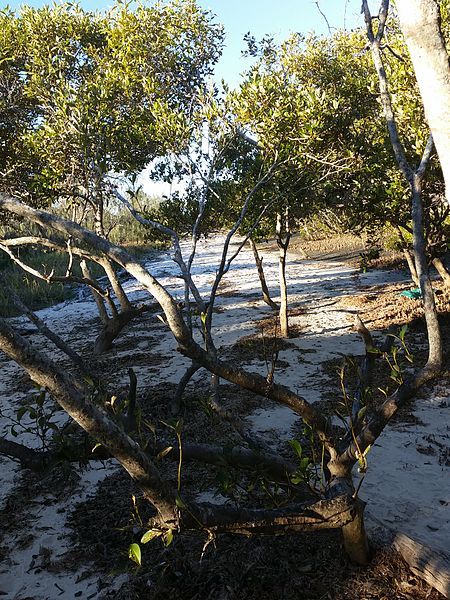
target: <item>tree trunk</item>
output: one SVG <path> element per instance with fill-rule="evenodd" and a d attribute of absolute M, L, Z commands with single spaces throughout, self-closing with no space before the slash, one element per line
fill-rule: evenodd
<path fill-rule="evenodd" d="M 446 287 L 450 289 L 450 274 L 444 265 L 441 259 L 437 257 L 432 260 L 433 264 L 442 280 L 443 280 Z"/>
<path fill-rule="evenodd" d="M 410 272 L 411 278 L 414 284 L 415 284 L 418 288 L 420 284 L 415 265 L 414 259 L 412 255 L 412 254 L 408 248 L 403 248 L 403 253 L 407 262 Z"/>
<path fill-rule="evenodd" d="M 93 353 L 96 355 L 102 354 L 112 348 L 113 342 L 128 323 L 138 315 L 142 313 L 142 309 L 132 309 L 118 314 L 109 320 L 103 327 L 96 339 L 94 343 Z"/>
<path fill-rule="evenodd" d="M 402 232 L 401 228 L 398 224 L 394 224 L 394 226 L 397 231 L 402 251 L 407 262 L 411 277 L 414 284 L 419 288 L 419 280 L 416 269 L 413 256 L 408 247 L 408 245 Z"/>
<path fill-rule="evenodd" d="M 97 307 L 98 312 L 101 320 L 104 325 L 108 324 L 109 318 L 102 296 L 97 292 L 91 288 L 91 292 Z M 80 263 L 81 270 L 84 277 L 92 280 L 92 274 L 86 261 L 82 260 Z"/>
<path fill-rule="evenodd" d="M 277 224 L 276 228 L 277 236 L 277 242 L 279 249 L 279 274 L 280 296 L 280 307 L 279 312 L 280 332 L 282 337 L 286 339 L 289 335 L 288 310 L 288 297 L 286 277 L 286 257 L 291 235 L 289 223 L 289 211 L 286 207 L 285 214 L 282 216 L 279 212 L 277 215 Z"/>
<path fill-rule="evenodd" d="M 426 244 L 424 235 L 423 208 L 421 193 L 421 177 L 415 174 L 411 183 L 412 199 L 412 211 L 413 243 L 416 268 L 423 300 L 425 317 L 427 328 L 429 347 L 429 354 L 427 364 L 428 368 L 437 373 L 441 369 L 442 363 L 442 343 L 437 311 L 434 298 L 434 294 L 429 276 L 425 248 Z"/>
<path fill-rule="evenodd" d="M 192 362 L 191 366 L 187 369 L 182 377 L 179 382 L 173 399 L 173 411 L 176 415 L 180 412 L 182 404 L 182 400 L 184 392 L 188 384 L 193 376 L 201 367 L 198 363 Z"/>
<path fill-rule="evenodd" d="M 287 338 L 289 335 L 288 308 L 288 298 L 286 276 L 286 248 L 281 246 L 280 251 L 279 263 L 280 305 L 279 315 L 280 325 L 280 333 L 283 338 Z"/>
<path fill-rule="evenodd" d="M 124 291 L 122 286 L 120 283 L 115 271 L 112 266 L 110 260 L 105 260 L 102 264 L 103 267 L 111 284 L 113 290 L 119 303 L 120 307 L 122 311 L 126 311 L 131 310 L 132 306 Z"/>
<path fill-rule="evenodd" d="M 343 540 L 345 549 L 352 562 L 361 565 L 367 565 L 370 560 L 370 553 L 368 541 L 363 518 L 365 503 L 358 499 L 355 501 L 356 509 L 356 515 L 353 521 L 350 522 L 342 527 Z"/>
<path fill-rule="evenodd" d="M 440 371 L 442 364 L 442 344 L 433 291 L 429 276 L 425 249 L 426 245 L 424 234 L 424 227 L 422 197 L 422 183 L 433 148 L 433 138 L 430 136 L 422 155 L 419 165 L 415 171 L 408 162 L 403 145 L 400 140 L 398 132 L 381 51 L 381 45 L 388 12 L 389 0 L 382 0 L 378 21 L 378 30 L 375 35 L 373 28 L 373 22 L 368 5 L 367 0 L 363 0 L 362 8 L 364 13 L 368 37 L 374 64 L 379 79 L 380 99 L 389 133 L 392 148 L 399 168 L 409 185 L 411 192 L 411 205 L 413 229 L 413 244 L 415 264 L 422 294 L 429 342 L 429 354 L 426 369 L 427 373 L 436 374 Z M 428 4 L 430 0 L 426 0 L 423 4 Z M 419 3 L 414 0 L 414 6 Z"/>
<path fill-rule="evenodd" d="M 400 21 L 400 26 L 410 53 L 416 77 L 424 105 L 425 113 L 439 157 L 445 181 L 447 201 L 450 205 L 450 69 L 449 58 L 441 31 L 439 6 L 437 0 L 396 0 L 396 6 Z"/>
<path fill-rule="evenodd" d="M 249 237 L 249 242 L 252 249 L 259 278 L 262 291 L 263 297 L 264 302 L 270 306 L 274 310 L 278 310 L 278 306 L 276 302 L 274 302 L 270 296 L 270 294 L 265 277 L 264 270 L 262 265 L 263 259 L 259 254 L 256 244 L 253 238 Z"/>

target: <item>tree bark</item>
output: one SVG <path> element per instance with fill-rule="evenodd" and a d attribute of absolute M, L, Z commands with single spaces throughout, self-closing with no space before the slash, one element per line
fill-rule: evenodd
<path fill-rule="evenodd" d="M 284 215 L 277 213 L 277 224 L 276 228 L 277 236 L 277 242 L 279 249 L 279 274 L 280 296 L 280 305 L 279 312 L 280 332 L 282 337 L 285 338 L 289 337 L 288 306 L 288 296 L 286 276 L 286 257 L 291 235 L 289 223 L 289 211 L 287 207 Z"/>
<path fill-rule="evenodd" d="M 264 302 L 270 306 L 275 311 L 279 309 L 278 304 L 272 300 L 267 284 L 263 267 L 263 258 L 259 254 L 256 244 L 253 238 L 249 237 L 249 242 L 252 249 L 259 278 Z"/>
<path fill-rule="evenodd" d="M 125 312 L 133 308 L 124 290 L 110 261 L 107 259 L 101 263 L 111 284 L 113 290 L 119 303 L 121 310 Z"/>
<path fill-rule="evenodd" d="M 415 261 L 424 307 L 424 314 L 427 327 L 429 350 L 427 365 L 428 368 L 437 374 L 440 370 L 442 365 L 442 357 L 443 353 L 441 336 L 433 290 L 428 270 L 425 248 L 422 195 L 422 177 L 415 172 L 412 183 L 412 210 L 413 242 Z"/>
<path fill-rule="evenodd" d="M 444 176 L 447 201 L 450 205 L 450 69 L 449 58 L 445 45 L 440 26 L 440 16 L 439 5 L 436 0 L 396 0 L 396 6 L 400 22 L 401 29 L 408 47 L 422 99 L 428 124 L 432 133 Z"/>
<path fill-rule="evenodd" d="M 94 343 L 93 352 L 95 355 L 99 355 L 111 349 L 114 341 L 126 325 L 137 316 L 142 313 L 143 310 L 131 308 L 129 311 L 123 312 L 112 318 L 108 319 L 108 321 L 102 328 Z"/>
<path fill-rule="evenodd" d="M 450 274 L 444 265 L 441 259 L 437 257 L 435 258 L 434 258 L 432 262 L 442 280 L 447 288 L 450 288 Z"/>
<path fill-rule="evenodd" d="M 357 499 L 355 503 L 356 511 L 356 516 L 352 521 L 342 527 L 343 540 L 345 549 L 352 562 L 361 565 L 367 565 L 370 561 L 370 553 L 367 535 L 365 529 L 363 516 L 365 504 L 361 500 Z"/>
<path fill-rule="evenodd" d="M 91 288 L 91 292 L 97 307 L 98 312 L 102 323 L 106 325 L 109 321 L 109 317 L 102 296 L 97 292 Z M 87 260 L 81 260 L 80 265 L 83 276 L 89 279 L 92 279 L 92 274 L 86 261 Z"/>
<path fill-rule="evenodd" d="M 375 35 L 373 28 L 373 22 L 368 5 L 367 0 L 363 0 L 362 6 L 365 18 L 367 34 L 374 64 L 379 79 L 380 97 L 394 155 L 399 168 L 409 185 L 411 193 L 411 207 L 413 230 L 413 242 L 415 265 L 422 294 L 429 345 L 429 354 L 426 369 L 428 375 L 437 374 L 441 368 L 442 362 L 442 344 L 434 296 L 428 272 L 424 231 L 422 195 L 422 183 L 433 148 L 433 138 L 430 136 L 421 158 L 419 166 L 414 170 L 408 162 L 404 149 L 399 136 L 394 113 L 381 51 L 381 43 L 384 33 L 389 6 L 389 0 L 382 0 L 378 22 L 378 29 Z"/>
<path fill-rule="evenodd" d="M 13 441 L 8 440 L 2 436 L 0 436 L 0 454 L 19 461 L 22 467 L 30 469 L 34 471 L 41 471 L 46 465 L 46 454 L 35 450 Z"/>
<path fill-rule="evenodd" d="M 408 248 L 403 248 L 403 253 L 407 262 L 411 277 L 412 280 L 414 284 L 415 284 L 418 288 L 420 284 L 415 265 L 413 256 Z"/>
<path fill-rule="evenodd" d="M 162 520 L 166 523 L 176 524 L 178 520 L 177 516 L 174 496 L 161 479 L 156 468 L 138 444 L 133 440 L 105 413 L 93 404 L 86 401 L 89 393 L 84 384 L 63 371 L 29 344 L 27 340 L 18 335 L 4 320 L 0 319 L 0 349 L 27 371 L 31 379 L 47 390 L 61 407 L 95 440 L 105 446 L 143 490 L 144 494 L 157 510 Z"/>
<path fill-rule="evenodd" d="M 343 495 L 330 500 L 321 500 L 312 505 L 308 503 L 293 505 L 278 509 L 249 509 L 234 507 L 229 505 L 219 506 L 199 504 L 195 507 L 198 511 L 193 517 L 198 519 L 206 529 L 218 533 L 230 533 L 246 535 L 259 534 L 275 534 L 279 532 L 288 532 L 313 531 L 321 529 L 339 528 L 351 522 L 356 516 L 354 500 L 349 496 Z"/>
<path fill-rule="evenodd" d="M 414 573 L 418 574 L 422 578 L 431 586 L 439 591 L 445 598 L 450 599 L 450 555 L 430 549 L 419 542 L 402 533 L 398 533 L 393 542 L 393 546 L 402 556 L 409 565 Z"/>
<path fill-rule="evenodd" d="M 181 408 L 183 395 L 186 388 L 188 384 L 193 376 L 202 366 L 193 362 L 186 370 L 179 382 L 177 386 L 173 400 L 173 410 L 176 414 L 180 412 Z"/>

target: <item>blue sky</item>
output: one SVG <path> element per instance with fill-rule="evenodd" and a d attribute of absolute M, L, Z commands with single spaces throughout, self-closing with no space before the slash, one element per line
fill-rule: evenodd
<path fill-rule="evenodd" d="M 316 2 L 311 0 L 199 0 L 199 4 L 217 15 L 217 20 L 224 25 L 226 34 L 226 46 L 221 60 L 216 70 L 218 79 L 223 78 L 232 85 L 239 81 L 239 73 L 243 71 L 248 63 L 241 56 L 241 51 L 246 48 L 242 39 L 249 30 L 258 40 L 266 34 L 273 35 L 277 41 L 281 41 L 294 32 L 308 33 L 313 31 L 319 34 L 328 34 L 327 23 L 319 11 Z M 363 20 L 360 14 L 361 0 L 320 0 L 319 5 L 321 10 L 325 15 L 331 27 L 350 29 L 363 24 Z"/>
<path fill-rule="evenodd" d="M 319 34 L 328 34 L 327 22 L 318 10 L 316 1 L 310 0 L 223 0 L 199 0 L 200 5 L 217 15 L 217 20 L 224 25 L 227 36 L 225 41 L 226 45 L 222 58 L 216 69 L 216 75 L 219 79 L 224 78 L 229 84 L 236 84 L 239 79 L 239 73 L 243 71 L 249 63 L 240 55 L 246 46 L 242 39 L 248 31 L 258 39 L 262 38 L 266 34 L 273 35 L 277 41 L 281 41 L 294 32 L 308 33 L 313 31 Z M 350 29 L 363 23 L 361 13 L 361 0 L 320 0 L 319 5 L 331 27 Z"/>
<path fill-rule="evenodd" d="M 266 34 L 273 35 L 277 41 L 281 41 L 293 32 L 326 34 L 328 30 L 325 19 L 318 10 L 317 3 L 313 0 L 198 0 L 199 4 L 217 15 L 217 21 L 224 25 L 226 33 L 226 46 L 219 64 L 216 69 L 216 80 L 223 79 L 234 87 L 239 81 L 239 74 L 244 71 L 249 64 L 240 54 L 245 47 L 243 36 L 250 31 L 258 40 Z M 331 27 L 351 29 L 364 23 L 360 14 L 361 0 L 319 0 L 320 9 L 326 16 Z M 104 9 L 112 5 L 112 0 L 81 0 L 82 6 L 89 10 Z M 8 3 L 12 9 L 25 4 L 40 6 L 50 2 L 40 0 L 30 0 L 26 2 L 19 0 L 13 0 Z"/>

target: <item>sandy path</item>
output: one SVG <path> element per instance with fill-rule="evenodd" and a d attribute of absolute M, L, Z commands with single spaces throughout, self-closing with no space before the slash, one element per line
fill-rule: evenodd
<path fill-rule="evenodd" d="M 413 425 L 391 427 L 369 453 L 369 469 L 360 493 L 369 503 L 367 511 L 369 516 L 422 541 L 433 548 L 449 549 L 450 531 L 450 481 L 448 464 L 439 464 L 442 454 L 441 445 L 449 446 L 449 389 L 435 390 L 434 397 L 417 402 L 414 411 L 419 420 Z M 322 362 L 349 354 L 357 355 L 363 352 L 362 344 L 351 326 L 353 307 L 339 308 L 336 301 L 340 296 L 354 294 L 370 284 L 402 280 L 402 273 L 374 272 L 362 275 L 345 264 L 298 260 L 290 255 L 288 269 L 291 307 L 304 309 L 290 321 L 301 326 L 301 336 L 291 340 L 294 347 L 280 352 L 279 358 L 290 365 L 276 372 L 277 381 L 290 386 L 313 403 L 321 398 L 325 376 L 321 368 Z M 16 543 L 24 534 L 19 531 L 2 543 L 8 550 L 6 562 L 0 569 L 0 594 L 9 599 L 31 596 L 36 600 L 43 598 L 73 598 L 75 592 L 82 591 L 82 597 L 89 597 L 95 588 L 93 578 L 79 581 L 84 566 L 76 573 L 49 573 L 46 569 L 36 568 L 36 557 L 41 547 L 51 547 L 55 561 L 65 550 L 64 512 L 78 501 L 95 492 L 95 485 L 116 467 L 109 465 L 100 472 L 85 471 L 70 500 L 54 498 L 51 494 L 29 508 L 35 537 L 31 545 L 21 550 L 16 549 Z M 257 331 L 256 322 L 271 312 L 259 299 L 259 284 L 251 253 L 245 249 L 235 261 L 223 287 L 224 294 L 218 297 L 214 326 L 217 347 L 229 347 L 241 338 Z M 135 362 L 140 387 L 159 382 L 177 383 L 188 361 L 175 352 L 175 343 L 163 325 L 155 321 L 145 333 L 132 328 L 124 332 L 110 356 L 127 357 L 133 365 L 133 357 L 150 352 L 160 358 L 160 364 L 151 368 Z M 89 296 L 83 293 L 78 300 L 40 311 L 39 315 L 78 349 L 89 346 L 96 332 L 95 307 Z M 292 437 L 292 427 L 298 420 L 289 408 L 274 406 L 257 410 L 247 418 L 252 427 L 274 445 Z M 14 364 L 0 356 L 0 405 L 5 416 L 0 419 L 0 433 L 8 434 L 7 415 L 16 410 L 30 391 L 17 389 L 22 374 Z M 193 275 L 201 291 L 206 294 L 214 277 L 222 239 L 218 237 L 200 244 Z M 152 272 L 174 295 L 182 299 L 182 288 L 173 263 L 167 254 L 149 263 Z M 13 493 L 21 475 L 11 461 L 0 459 L 0 509 Z M 277 255 L 268 251 L 264 258 L 267 281 L 277 281 Z M 132 299 L 147 299 L 147 293 L 130 281 L 125 285 Z M 126 383 L 126 368 L 114 375 L 118 385 Z M 51 347 L 39 335 L 32 335 L 33 344 Z M 265 364 L 255 361 L 250 367 L 265 374 Z M 81 321 L 92 320 L 89 332 L 79 325 Z M 18 326 L 30 328 L 22 319 L 13 319 Z M 27 443 L 34 443 L 30 435 L 18 439 Z M 55 590 L 64 589 L 57 597 Z M 428 452 L 416 451 L 418 446 Z M 63 423 L 63 414 L 57 416 Z"/>

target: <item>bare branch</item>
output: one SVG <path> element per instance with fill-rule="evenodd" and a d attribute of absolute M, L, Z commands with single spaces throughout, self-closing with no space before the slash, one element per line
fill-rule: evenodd
<path fill-rule="evenodd" d="M 306 503 L 286 507 L 278 509 L 253 509 L 235 508 L 229 505 L 221 506 L 198 504 L 191 507 L 196 511 L 193 516 L 208 530 L 216 533 L 257 534 L 293 531 L 309 531 L 321 529 L 337 528 L 353 521 L 355 514 L 355 504 L 351 496 L 343 495 L 331 500 L 323 500 L 311 505 Z"/>
<path fill-rule="evenodd" d="M 332 27 L 331 27 L 327 17 L 325 13 L 323 12 L 321 8 L 318 0 L 316 0 L 315 3 L 316 6 L 320 14 L 323 18 L 324 19 L 330 35 L 332 34 L 332 29 L 336 29 Z"/>
<path fill-rule="evenodd" d="M 132 205 L 116 188 L 112 186 L 111 191 L 128 209 L 135 219 L 144 226 L 153 228 L 172 238 L 174 253 L 173 259 L 179 266 L 183 277 L 187 283 L 198 305 L 204 308 L 205 304 L 196 285 L 184 260 L 182 255 L 179 236 L 175 231 L 157 222 L 145 218 L 136 211 Z"/>
<path fill-rule="evenodd" d="M 386 72 L 384 66 L 380 47 L 381 37 L 384 31 L 384 26 L 387 15 L 389 0 L 382 0 L 380 11 L 380 23 L 376 38 L 374 36 L 372 26 L 372 21 L 369 10 L 367 0 L 362 0 L 362 5 L 365 16 L 367 32 L 374 65 L 378 75 L 380 91 L 380 98 L 384 113 L 393 150 L 395 157 L 400 169 L 408 182 L 411 183 L 414 176 L 413 170 L 409 164 L 402 144 L 400 140 L 394 114 L 388 86 Z"/>
<path fill-rule="evenodd" d="M 80 355 L 71 348 L 55 333 L 32 311 L 24 303 L 15 292 L 7 283 L 3 275 L 0 272 L 0 282 L 7 295 L 11 301 L 31 322 L 35 324 L 39 331 L 50 340 L 76 364 L 85 373 L 92 375 Z"/>
<path fill-rule="evenodd" d="M 105 446 L 139 485 L 151 503 L 156 507 L 164 521 L 177 522 L 174 498 L 160 477 L 157 469 L 135 441 L 130 438 L 110 417 L 96 406 L 86 401 L 89 391 L 84 384 L 65 372 L 44 356 L 25 339 L 16 333 L 4 320 L 0 319 L 0 349 L 27 371 L 31 379 L 46 389 L 58 403 L 79 425 L 97 441 Z"/>
<path fill-rule="evenodd" d="M 376 36 L 376 41 L 380 43 L 383 37 L 386 23 L 388 15 L 389 7 L 389 0 L 382 0 L 379 12 L 378 19 L 379 19 L 378 28 Z"/>
<path fill-rule="evenodd" d="M 67 251 L 69 255 L 69 260 L 68 265 L 66 271 L 66 277 L 67 277 L 71 276 L 72 272 L 73 264 L 73 254 L 71 244 L 71 238 L 69 238 L 67 242 Z"/>
<path fill-rule="evenodd" d="M 264 377 L 238 369 L 233 365 L 220 361 L 206 351 L 194 341 L 190 332 L 183 319 L 177 303 L 162 285 L 141 265 L 132 258 L 126 251 L 103 238 L 71 221 L 66 221 L 60 217 L 41 210 L 34 209 L 0 192 L 0 207 L 44 226 L 74 237 L 95 248 L 123 267 L 133 276 L 156 298 L 163 310 L 170 328 L 179 345 L 180 351 L 215 374 L 254 392 L 291 407 L 296 412 L 314 429 L 325 444 L 331 455 L 335 455 L 333 444 L 331 440 L 327 421 L 316 408 L 287 388 L 274 384 L 269 387 Z"/>
<path fill-rule="evenodd" d="M 4 246 L 10 248 L 26 246 L 42 246 L 63 253 L 67 251 L 67 242 L 35 236 L 22 236 L 24 237 L 16 238 L 2 239 L 1 242 Z M 70 242 L 71 248 L 71 253 L 77 256 L 97 263 L 101 265 L 104 260 L 104 257 L 92 251 L 78 247 L 73 245 L 73 238 Z"/>
<path fill-rule="evenodd" d="M 16 257 L 10 249 L 2 243 L 0 243 L 0 249 L 4 251 L 10 257 L 13 262 L 19 266 L 25 271 L 31 274 L 38 279 L 40 279 L 48 283 L 56 282 L 67 283 L 75 283 L 87 285 L 101 295 L 106 298 L 108 293 L 101 288 L 95 281 L 82 277 L 72 276 L 56 276 L 53 271 L 48 275 L 40 273 L 40 272 L 26 264 Z"/>
<path fill-rule="evenodd" d="M 275 160 L 264 176 L 260 178 L 247 195 L 244 201 L 243 206 L 237 219 L 225 238 L 221 259 L 215 280 L 211 290 L 207 313 L 207 320 L 209 326 L 212 318 L 215 297 L 226 268 L 227 255 L 230 243 L 232 238 L 242 223 L 247 213 L 251 201 L 253 197 L 272 177 L 276 168 L 281 165 Z"/>
<path fill-rule="evenodd" d="M 434 143 L 432 134 L 430 133 L 428 138 L 427 143 L 423 152 L 419 166 L 416 171 L 416 176 L 421 180 L 423 177 L 432 154 L 434 147 Z"/>

